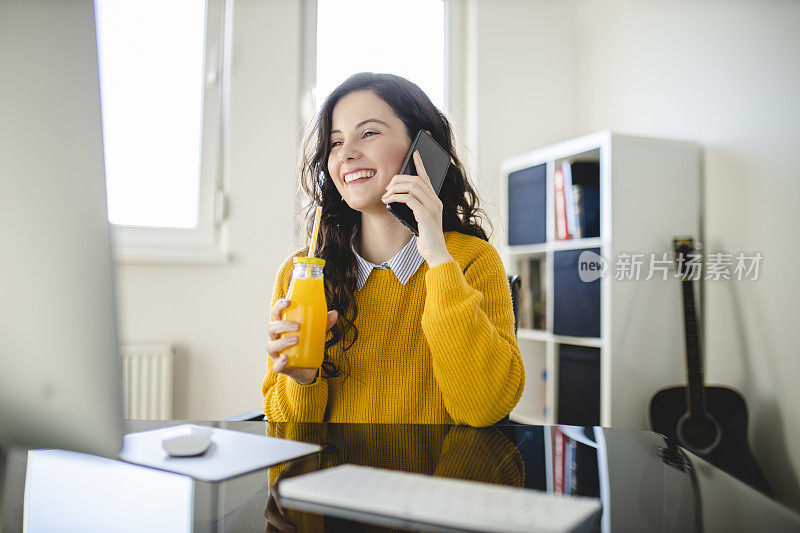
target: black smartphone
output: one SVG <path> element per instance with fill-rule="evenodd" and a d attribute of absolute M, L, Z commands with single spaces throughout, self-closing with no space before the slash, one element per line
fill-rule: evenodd
<path fill-rule="evenodd" d="M 442 147 L 424 130 L 420 130 L 412 143 L 401 170 L 400 174 L 409 175 L 418 175 L 413 159 L 413 152 L 419 150 L 422 161 L 436 194 L 439 194 L 451 161 L 449 153 Z M 387 209 L 410 230 L 414 235 L 418 236 L 418 227 L 412 209 L 402 202 L 393 202 L 387 205 Z"/>

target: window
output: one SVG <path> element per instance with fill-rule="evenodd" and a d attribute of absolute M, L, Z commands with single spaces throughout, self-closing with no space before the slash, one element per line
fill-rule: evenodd
<path fill-rule="evenodd" d="M 334 88 L 351 74 L 364 71 L 392 73 L 405 77 L 421 87 L 437 107 L 445 109 L 445 8 L 443 0 L 414 0 L 392 1 L 358 0 L 317 0 L 316 69 L 315 110 Z"/>
<path fill-rule="evenodd" d="M 109 220 L 114 225 L 113 234 L 118 257 L 124 261 L 223 261 L 220 228 L 224 213 L 224 198 L 221 191 L 222 110 L 225 0 L 95 0 Z"/>

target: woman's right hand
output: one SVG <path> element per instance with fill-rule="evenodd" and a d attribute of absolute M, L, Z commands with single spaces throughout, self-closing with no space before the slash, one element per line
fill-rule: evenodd
<path fill-rule="evenodd" d="M 298 337 L 294 335 L 279 336 L 283 333 L 289 333 L 299 331 L 300 323 L 280 319 L 280 313 L 290 305 L 290 300 L 285 298 L 278 300 L 271 310 L 271 321 L 267 326 L 268 341 L 267 346 L 267 353 L 273 363 L 272 372 L 286 375 L 301 384 L 306 385 L 311 384 L 316 378 L 319 369 L 285 368 L 288 361 L 288 355 L 280 353 L 298 342 Z M 338 318 L 338 313 L 335 309 L 327 313 L 328 322 L 326 330 L 330 330 Z"/>

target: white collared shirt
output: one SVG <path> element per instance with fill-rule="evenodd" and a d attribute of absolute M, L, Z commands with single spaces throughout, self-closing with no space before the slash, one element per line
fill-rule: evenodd
<path fill-rule="evenodd" d="M 368 261 L 359 255 L 354 246 L 351 244 L 357 263 L 357 289 L 361 290 L 373 269 L 391 269 L 394 274 L 402 285 L 405 285 L 417 271 L 424 261 L 418 250 L 416 243 L 417 237 L 412 235 L 411 240 L 393 257 L 387 261 L 377 265 Z"/>

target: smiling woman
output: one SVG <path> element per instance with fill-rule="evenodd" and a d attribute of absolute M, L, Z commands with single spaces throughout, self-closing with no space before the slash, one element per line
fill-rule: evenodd
<path fill-rule="evenodd" d="M 268 370 L 262 385 L 265 415 L 272 421 L 305 421 L 468 424 L 479 426 L 492 424 L 507 415 L 519 400 L 524 384 L 524 372 L 514 334 L 510 292 L 500 256 L 487 240 L 478 199 L 453 148 L 453 134 L 449 122 L 418 86 L 396 75 L 363 73 L 350 76 L 326 98 L 305 141 L 300 180 L 309 201 L 306 240 L 311 239 L 314 206 L 322 206 L 318 257 L 325 260 L 324 279 L 329 331 L 321 370 L 289 368 L 286 349 L 296 343 L 299 324 L 281 319 L 291 276 L 291 258 L 281 267 L 273 294 L 272 321 L 268 324 Z M 417 153 L 413 154 L 419 176 L 399 174 L 413 137 L 424 129 L 450 154 L 452 161 L 438 197 Z M 385 208 L 390 202 L 402 202 L 412 209 L 420 235 L 415 236 Z"/>

